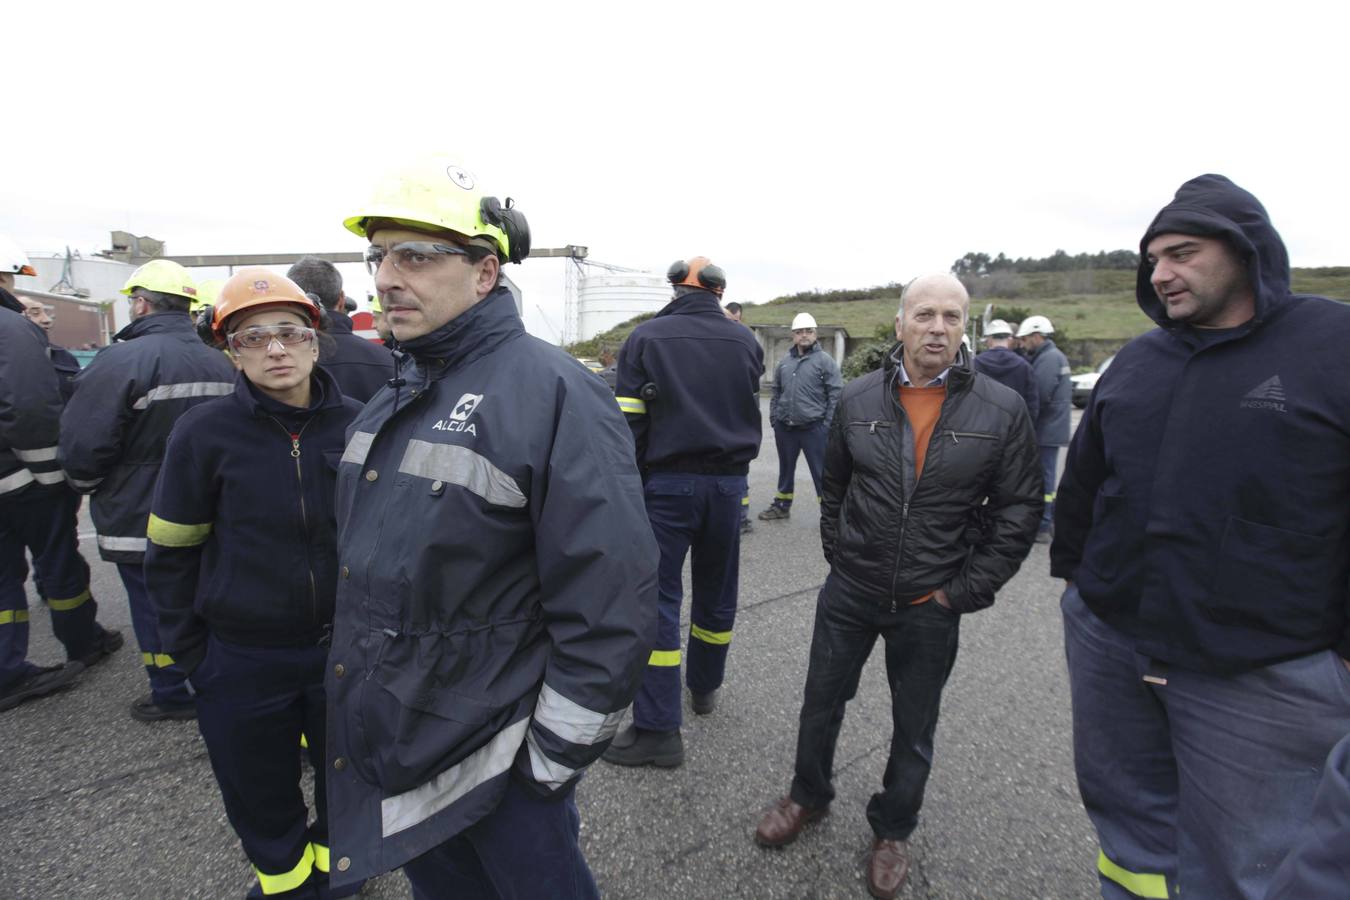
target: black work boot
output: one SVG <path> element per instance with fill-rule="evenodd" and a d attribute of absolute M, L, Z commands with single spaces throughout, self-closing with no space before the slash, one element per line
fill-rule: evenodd
<path fill-rule="evenodd" d="M 0 690 L 0 711 L 8 710 L 28 700 L 37 698 L 73 686 L 84 669 L 83 664 L 78 661 L 71 661 L 63 666 L 49 666 L 45 667 L 33 666 L 27 674 Z"/>
<path fill-rule="evenodd" d="M 628 766 L 654 765 L 660 767 L 677 767 L 682 765 L 684 756 L 681 731 L 661 732 L 643 730 L 631 725 L 620 733 L 602 756 L 604 760 L 613 764 Z"/>
<path fill-rule="evenodd" d="M 717 704 L 718 689 L 705 693 L 698 693 L 691 691 L 691 707 L 694 713 L 701 715 L 708 715 L 715 711 Z"/>
<path fill-rule="evenodd" d="M 776 504 L 775 503 L 758 515 L 758 519 L 768 521 L 790 518 L 790 509 Z"/>
<path fill-rule="evenodd" d="M 124 638 L 120 631 L 107 629 L 95 623 L 99 633 L 92 643 L 90 650 L 78 659 L 86 669 L 95 665 L 103 660 L 122 647 L 124 643 Z"/>

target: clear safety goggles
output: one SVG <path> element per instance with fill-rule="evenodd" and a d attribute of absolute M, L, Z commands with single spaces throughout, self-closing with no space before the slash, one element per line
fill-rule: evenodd
<path fill-rule="evenodd" d="M 241 331 L 228 334 L 226 339 L 233 350 L 255 350 L 268 348 L 275 341 L 285 347 L 294 346 L 310 342 L 316 337 L 314 328 L 288 324 L 251 326 Z"/>
<path fill-rule="evenodd" d="M 438 256 L 465 256 L 474 261 L 475 254 L 466 248 L 447 244 L 428 241 L 411 241 L 397 244 L 387 250 L 377 245 L 369 245 L 364 252 L 364 260 L 369 274 L 375 276 L 386 257 L 390 259 L 397 270 L 406 274 L 415 274 L 426 270 Z"/>

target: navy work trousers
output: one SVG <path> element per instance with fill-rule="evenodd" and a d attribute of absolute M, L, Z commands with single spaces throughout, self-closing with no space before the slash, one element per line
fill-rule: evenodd
<path fill-rule="evenodd" d="M 324 679 L 327 649 L 319 646 L 260 648 L 227 643 L 211 636 L 206 655 L 191 677 L 198 715 L 197 720 L 223 800 L 227 816 L 257 874 L 264 896 L 319 897 L 326 891 L 329 853 L 326 805 L 326 731 Z M 316 821 L 311 827 L 301 785 L 300 735 L 305 735 L 315 780 Z"/>
<path fill-rule="evenodd" d="M 118 563 L 117 568 L 127 594 L 132 624 L 146 670 L 154 703 L 161 706 L 185 705 L 193 702 L 184 683 L 184 675 L 164 651 L 158 627 L 158 615 L 147 590 L 142 563 Z"/>
<path fill-rule="evenodd" d="M 829 429 L 829 423 L 822 421 L 807 426 L 793 427 L 775 424 L 774 433 L 779 465 L 778 487 L 773 504 L 783 508 L 790 508 L 794 499 L 796 466 L 799 453 L 805 455 L 818 499 L 822 491 L 822 476 Z"/>
<path fill-rule="evenodd" d="M 693 693 L 707 694 L 721 686 L 737 607 L 741 499 L 748 487 L 745 475 L 706 475 L 659 473 L 649 476 L 645 484 L 646 509 L 659 547 L 659 618 L 656 644 L 633 707 L 634 724 L 642 730 L 678 731 L 682 721 L 680 680 L 681 646 L 680 616 L 683 596 L 682 571 L 686 555 L 691 555 L 692 596 L 687 685 Z"/>
<path fill-rule="evenodd" d="M 1058 463 L 1061 447 L 1042 445 L 1039 448 L 1044 484 L 1044 507 L 1042 519 L 1039 527 L 1041 531 L 1046 531 L 1052 528 L 1054 517 L 1054 505 L 1057 492 L 1058 470 Z"/>
<path fill-rule="evenodd" d="M 542 797 L 512 777 L 497 808 L 469 828 L 404 866 L 415 900 L 438 900 L 452 897 L 461 900 L 523 900 L 527 898 L 549 898 L 559 900 L 588 900 L 599 897 L 596 885 L 578 844 L 579 816 L 569 787 L 562 796 Z"/>
<path fill-rule="evenodd" d="M 63 484 L 48 486 L 32 486 L 0 498 L 0 687 L 26 676 L 33 666 L 26 661 L 29 639 L 29 616 L 25 583 L 29 572 L 24 550 L 32 552 L 33 565 L 49 606 L 53 632 L 65 649 L 68 659 L 78 659 L 92 650 L 97 606 L 89 591 L 89 567 L 79 552 L 76 517 L 80 496 Z"/>
<path fill-rule="evenodd" d="M 1296 842 L 1313 811 L 1313 800 L 1328 753 L 1350 729 L 1350 673 L 1331 650 L 1232 675 L 1217 675 L 1164 666 L 1135 652 L 1131 640 L 1095 616 L 1071 586 L 1061 599 L 1072 703 L 1075 764 L 1082 801 L 1099 837 L 1098 871 L 1103 898 L 1181 897 L 1205 900 L 1260 900 L 1278 865 Z"/>
<path fill-rule="evenodd" d="M 884 640 L 886 669 L 891 691 L 893 732 L 881 792 L 873 795 L 866 810 L 869 822 L 877 838 L 904 840 L 915 829 L 932 763 L 933 743 L 943 689 L 957 656 L 960 616 L 931 599 L 917 605 L 897 605 L 862 596 L 832 571 L 818 596 L 796 751 L 795 775 L 790 793 L 794 801 L 812 810 L 826 806 L 834 799 L 832 780 L 834 756 L 847 702 L 856 695 L 861 672 L 879 635 Z"/>

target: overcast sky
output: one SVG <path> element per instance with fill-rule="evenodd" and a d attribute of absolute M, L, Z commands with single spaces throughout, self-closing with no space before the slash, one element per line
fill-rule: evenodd
<path fill-rule="evenodd" d="M 341 228 L 341 218 L 358 210 L 375 175 L 399 161 L 431 150 L 453 152 L 493 194 L 513 196 L 530 221 L 535 247 L 585 244 L 596 260 L 662 272 L 675 257 L 708 254 L 729 273 L 728 299 L 759 303 L 798 290 L 869 286 L 945 269 L 968 249 L 1019 256 L 1133 247 L 1151 217 L 1185 179 L 1204 172 L 1225 173 L 1264 201 L 1297 266 L 1347 264 L 1347 6 L 1323 3 L 945 3 L 917 13 L 902 3 L 394 3 L 71 4 L 10 4 L 4 47 L 8 129 L 0 194 L 0 230 L 31 250 L 104 250 L 113 228 L 155 236 L 175 254 L 359 250 L 363 242 Z M 508 270 L 525 291 L 527 326 L 546 338 L 562 323 L 563 263 L 539 259 Z M 352 266 L 347 293 L 363 299 L 370 279 Z"/>

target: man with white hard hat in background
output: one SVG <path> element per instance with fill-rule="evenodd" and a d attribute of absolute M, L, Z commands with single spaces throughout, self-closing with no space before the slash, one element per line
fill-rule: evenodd
<path fill-rule="evenodd" d="M 526 334 L 501 266 L 529 256 L 529 229 L 520 212 L 483 191 L 472 174 L 445 157 L 431 157 L 388 177 L 344 225 L 370 242 L 364 254 L 390 328 L 407 360 L 352 424 L 337 476 L 338 588 L 326 691 L 329 701 L 331 883 L 340 888 L 402 865 L 415 897 L 596 897 L 596 887 L 578 843 L 579 816 L 572 795 L 581 774 L 609 745 L 634 695 L 648 657 L 655 625 L 657 552 L 644 509 L 631 435 L 605 384 L 557 348 Z"/>
<path fill-rule="evenodd" d="M 762 520 L 788 519 L 793 502 L 796 465 L 799 454 L 805 455 L 817 496 L 821 496 L 821 478 L 829 429 L 843 385 L 839 366 L 817 341 L 817 323 L 809 313 L 798 313 L 791 324 L 793 341 L 789 351 L 776 367 L 770 404 L 770 422 L 773 428 L 779 463 L 778 487 L 772 504 L 757 517 Z"/>
<path fill-rule="evenodd" d="M 1016 335 L 1025 351 L 1035 376 L 1039 398 L 1039 409 L 1031 415 L 1035 423 L 1045 488 L 1045 508 L 1036 539 L 1037 543 L 1047 544 L 1051 541 L 1060 449 L 1069 445 L 1071 434 L 1071 399 L 1072 393 L 1071 370 L 1066 357 L 1057 347 L 1051 336 L 1055 329 L 1047 317 L 1033 314 L 1022 322 Z"/>
<path fill-rule="evenodd" d="M 1034 427 L 1039 413 L 1039 393 L 1035 375 L 1029 363 L 1013 349 L 1013 329 L 1005 320 L 993 319 L 985 329 L 983 337 L 986 349 L 972 359 L 972 368 L 1006 385 L 1019 393 L 1025 401 Z"/>
<path fill-rule="evenodd" d="M 127 593 L 133 627 L 147 672 L 151 691 L 130 705 L 131 717 L 147 722 L 195 718 L 195 707 L 184 683 L 184 676 L 162 648 L 156 612 L 147 592 L 142 567 L 147 547 L 147 528 L 154 489 L 168 436 L 179 416 L 198 403 L 234 392 L 235 371 L 225 355 L 201 343 L 188 310 L 198 291 L 186 269 L 170 260 L 155 259 L 136 269 L 121 291 L 130 301 L 132 319 L 78 376 L 73 396 L 62 414 L 59 459 L 72 488 L 92 496 L 91 511 L 101 558 L 116 565 Z"/>

